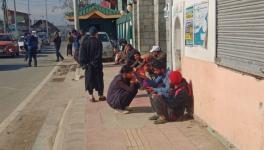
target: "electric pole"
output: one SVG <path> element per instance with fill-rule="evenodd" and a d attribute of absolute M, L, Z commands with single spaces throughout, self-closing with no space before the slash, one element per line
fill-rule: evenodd
<path fill-rule="evenodd" d="M 46 14 L 46 32 L 47 38 L 49 38 L 49 34 L 48 23 L 48 14 L 47 10 L 48 12 L 47 7 L 47 0 L 45 0 Z"/>
<path fill-rule="evenodd" d="M 30 33 L 30 24 L 31 26 L 30 21 L 30 7 L 29 0 L 28 1 L 28 30 Z"/>
<path fill-rule="evenodd" d="M 7 11 L 6 6 L 7 8 L 6 0 L 3 0 L 2 4 L 3 14 L 4 18 L 3 16 L 4 20 L 3 18 L 4 33 L 6 33 L 7 29 Z"/>
<path fill-rule="evenodd" d="M 17 23 L 16 12 L 16 0 L 14 0 L 14 19 L 15 33 L 16 37 L 18 33 L 17 27 Z"/>
<path fill-rule="evenodd" d="M 74 14 L 74 18 L 75 30 L 79 30 L 80 26 L 79 28 L 79 0 L 73 0 Z"/>

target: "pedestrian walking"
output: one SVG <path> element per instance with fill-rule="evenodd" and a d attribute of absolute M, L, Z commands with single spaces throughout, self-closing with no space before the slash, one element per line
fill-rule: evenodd
<path fill-rule="evenodd" d="M 73 41 L 74 41 L 71 31 L 70 33 L 69 31 L 68 35 L 67 39 L 68 37 L 67 51 L 67 57 L 68 55 L 73 56 L 72 51 Z"/>
<path fill-rule="evenodd" d="M 98 38 L 98 32 L 96 28 L 95 27 L 91 27 L 89 31 L 90 32 L 90 36 L 85 36 L 82 41 L 81 45 L 79 58 L 80 64 L 85 70 L 85 90 L 89 92 L 91 102 L 96 102 L 93 93 L 94 90 L 98 91 L 99 101 L 105 101 L 106 97 L 103 95 L 104 91 L 103 70 L 102 56 L 103 48 L 102 43 Z"/>
<path fill-rule="evenodd" d="M 54 38 L 53 41 L 55 45 L 56 53 L 57 60 L 55 61 L 59 62 L 61 58 L 61 61 L 65 60 L 63 59 L 65 58 L 61 55 L 60 51 L 61 43 L 61 38 L 59 34 L 59 32 L 55 32 Z"/>
<path fill-rule="evenodd" d="M 27 33 L 24 34 L 24 41 L 22 42 L 24 42 L 25 56 L 24 61 L 27 62 L 28 60 L 29 54 L 28 45 L 29 39 L 31 34 L 27 32 Z"/>
<path fill-rule="evenodd" d="M 28 46 L 28 60 L 29 58 L 28 62 L 28 66 L 31 67 L 32 59 L 34 59 L 34 67 L 37 67 L 37 53 L 38 45 L 38 41 L 37 37 L 32 34 L 30 35 L 29 36 L 27 40 L 28 40 L 27 44 L 28 42 L 27 48 Z"/>

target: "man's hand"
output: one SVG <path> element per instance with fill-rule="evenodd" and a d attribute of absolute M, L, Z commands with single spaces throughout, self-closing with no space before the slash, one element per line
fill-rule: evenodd
<path fill-rule="evenodd" d="M 154 91 L 152 87 L 146 87 L 146 91 L 149 93 L 152 93 Z"/>

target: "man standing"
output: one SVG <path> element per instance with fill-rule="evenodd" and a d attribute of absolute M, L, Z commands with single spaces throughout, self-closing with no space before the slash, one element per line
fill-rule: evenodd
<path fill-rule="evenodd" d="M 27 38 L 28 42 L 27 41 L 28 45 L 27 43 L 28 51 L 28 56 L 29 60 L 28 62 L 28 66 L 31 67 L 32 59 L 33 57 L 34 61 L 34 67 L 37 67 L 37 53 L 38 45 L 38 41 L 37 37 L 32 34 Z"/>
<path fill-rule="evenodd" d="M 69 32 L 68 35 L 67 39 L 68 37 L 67 51 L 67 57 L 68 55 L 73 56 L 72 52 L 72 48 L 73 40 L 74 40 L 71 32 Z"/>
<path fill-rule="evenodd" d="M 57 60 L 56 60 L 58 63 L 61 57 L 62 62 L 64 59 L 65 58 L 61 55 L 60 50 L 61 42 L 61 38 L 59 34 L 59 32 L 55 32 L 54 39 L 53 41 L 55 45 L 56 53 Z"/>
<path fill-rule="evenodd" d="M 74 58 L 77 63 L 76 71 L 75 72 L 75 76 L 73 80 L 76 81 L 80 80 L 81 74 L 81 70 L 79 58 L 80 41 L 82 41 L 83 38 L 85 34 L 83 31 L 78 32 L 75 30 L 73 30 L 74 47 Z"/>
<path fill-rule="evenodd" d="M 86 36 L 83 38 L 80 49 L 79 61 L 82 68 L 85 68 L 85 88 L 89 93 L 91 102 L 96 102 L 95 98 L 94 97 L 93 92 L 94 88 L 97 92 L 98 90 L 99 101 L 105 101 L 106 97 L 103 95 L 104 91 L 103 71 L 102 56 L 103 46 L 102 48 L 102 43 L 98 38 L 98 32 L 96 28 L 95 27 L 91 27 L 89 31 L 90 33 L 90 37 Z"/>

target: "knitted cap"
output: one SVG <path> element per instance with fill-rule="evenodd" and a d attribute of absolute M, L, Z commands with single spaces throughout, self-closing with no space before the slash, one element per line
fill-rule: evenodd
<path fill-rule="evenodd" d="M 176 85 L 178 85 L 182 82 L 183 78 L 180 72 L 178 71 L 173 71 L 169 74 L 169 78 L 171 82 L 171 84 Z"/>

